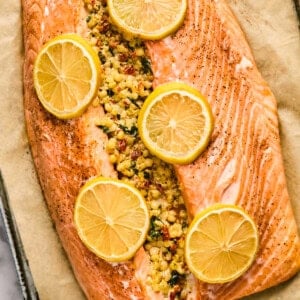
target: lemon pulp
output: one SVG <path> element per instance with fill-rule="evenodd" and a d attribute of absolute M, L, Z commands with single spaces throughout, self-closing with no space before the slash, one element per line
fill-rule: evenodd
<path fill-rule="evenodd" d="M 185 249 L 185 254 L 187 265 L 197 278 L 204 282 L 213 283 L 223 283 L 231 281 L 242 275 L 251 265 L 255 258 L 258 247 L 258 233 L 255 223 L 249 215 L 239 207 L 232 205 L 218 204 L 210 207 L 204 210 L 197 215 L 189 227 L 186 238 Z"/>
<path fill-rule="evenodd" d="M 149 215 L 145 201 L 139 191 L 130 185 L 118 180 L 108 178 L 98 177 L 89 181 L 84 185 L 79 194 L 76 201 L 74 213 L 75 224 L 80 238 L 87 247 L 98 256 L 108 261 L 124 261 L 130 259 L 142 245 L 145 240 L 149 225 Z"/>
<path fill-rule="evenodd" d="M 152 153 L 168 163 L 186 164 L 191 162 L 196 159 L 199 154 L 205 150 L 209 142 L 213 127 L 213 119 L 211 109 L 205 97 L 198 91 L 192 87 L 183 83 L 175 82 L 170 82 L 156 88 L 147 98 L 140 112 L 138 119 L 138 127 L 141 138 L 146 146 Z"/>
<path fill-rule="evenodd" d="M 33 74 L 34 76 L 34 86 L 38 97 L 45 109 L 57 117 L 63 119 L 67 119 L 78 116 L 83 112 L 91 101 L 97 94 L 100 83 L 100 72 L 101 68 L 98 56 L 89 43 L 79 36 L 74 34 L 64 34 L 53 39 L 46 43 L 38 54 L 35 61 Z"/>

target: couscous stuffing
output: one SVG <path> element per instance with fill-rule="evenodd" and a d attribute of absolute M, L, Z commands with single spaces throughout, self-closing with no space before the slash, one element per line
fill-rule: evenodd
<path fill-rule="evenodd" d="M 142 41 L 135 38 L 123 36 L 110 22 L 105 1 L 84 0 L 85 4 L 89 14 L 86 21 L 90 31 L 90 40 L 97 52 L 101 61 L 104 75 L 103 84 L 93 105 L 102 105 L 105 111 L 105 118 L 100 119 L 96 125 L 107 134 L 108 140 L 106 147 L 110 161 L 118 172 L 119 178 L 134 185 L 138 188 L 146 199 L 151 219 L 150 229 L 144 247 L 150 257 L 151 269 L 148 275 L 147 284 L 151 285 L 154 291 L 160 292 L 170 299 L 185 299 L 189 292 L 188 279 L 190 273 L 184 261 L 184 238 L 188 225 L 187 216 L 184 204 L 174 171 L 172 166 L 151 155 L 138 136 L 137 120 L 140 109 L 147 96 L 151 93 L 153 77 L 150 62 L 145 55 L 145 49 Z"/>

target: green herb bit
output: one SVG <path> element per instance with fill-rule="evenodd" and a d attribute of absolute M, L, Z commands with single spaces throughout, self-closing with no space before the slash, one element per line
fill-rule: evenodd
<path fill-rule="evenodd" d="M 149 237 L 150 235 L 151 239 L 155 239 L 156 240 L 162 236 L 161 228 L 156 224 L 156 221 L 160 221 L 160 219 L 158 217 L 154 216 L 152 216 L 150 220 L 150 224 Z"/>
<path fill-rule="evenodd" d="M 132 98 L 128 98 L 131 102 L 133 104 L 138 108 L 140 109 L 142 107 L 135 101 L 138 101 Z"/>
<path fill-rule="evenodd" d="M 141 60 L 142 68 L 144 69 L 142 69 L 144 73 L 152 73 L 152 71 L 150 62 L 147 58 L 143 56 L 142 58 L 141 56 Z"/>
<path fill-rule="evenodd" d="M 129 129 L 128 127 L 121 124 L 119 124 L 119 127 L 126 133 L 133 136 L 136 136 L 138 132 L 138 128 L 134 125 Z"/>
<path fill-rule="evenodd" d="M 168 284 L 172 287 L 176 286 L 175 285 L 180 283 L 180 281 L 182 281 L 185 277 L 186 276 L 179 273 L 175 270 L 172 270 L 171 275 L 171 277 L 169 281 L 168 280 Z"/>
<path fill-rule="evenodd" d="M 98 125 L 96 126 L 103 130 L 104 133 L 108 134 L 110 131 L 110 129 L 106 126 L 102 125 Z"/>

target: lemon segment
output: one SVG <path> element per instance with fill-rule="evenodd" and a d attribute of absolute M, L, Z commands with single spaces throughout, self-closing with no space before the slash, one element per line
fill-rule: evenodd
<path fill-rule="evenodd" d="M 100 177 L 96 177 L 85 184 L 79 193 L 75 203 L 74 218 L 75 225 L 80 238 L 86 246 L 88 248 L 99 257 L 107 261 L 114 262 L 126 261 L 131 258 L 142 245 L 144 243 L 149 226 L 149 216 L 145 200 L 138 190 L 131 186 L 119 180 Z"/>
<path fill-rule="evenodd" d="M 155 155 L 161 159 L 169 163 L 184 164 L 189 163 L 196 159 L 206 148 L 209 142 L 213 127 L 213 118 L 210 106 L 202 94 L 192 87 L 183 83 L 175 82 L 170 82 L 156 88 L 147 98 L 140 112 L 138 119 L 138 127 L 140 136 L 146 147 Z"/>
<path fill-rule="evenodd" d="M 231 281 L 239 277 L 250 267 L 254 260 L 258 249 L 259 239 L 256 225 L 249 215 L 239 207 L 232 205 L 218 204 L 210 207 L 204 210 L 197 215 L 189 227 L 186 237 L 185 248 L 185 256 L 188 267 L 191 271 L 199 280 L 210 283 L 223 283 Z"/>
<path fill-rule="evenodd" d="M 99 59 L 97 54 L 86 40 L 75 34 L 63 34 L 51 40 L 43 46 L 36 58 L 33 71 L 34 85 L 38 97 L 45 109 L 57 117 L 63 119 L 67 119 L 79 116 L 86 108 L 91 101 L 96 96 L 101 81 L 100 72 L 101 68 Z"/>
<path fill-rule="evenodd" d="M 164 0 L 166 1 L 156 0 L 108 0 L 107 2 L 110 16 L 112 20 L 119 28 L 127 33 L 140 37 L 140 38 L 154 40 L 160 39 L 174 32 L 180 27 L 184 20 L 187 7 L 187 0 Z"/>

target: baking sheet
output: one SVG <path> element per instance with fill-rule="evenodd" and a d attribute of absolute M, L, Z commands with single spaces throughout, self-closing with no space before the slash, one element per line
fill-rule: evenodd
<path fill-rule="evenodd" d="M 28 300 L 38 300 L 38 296 L 29 267 L 20 236 L 11 207 L 10 206 L 10 201 L 7 193 L 5 184 L 2 177 L 1 170 L 0 171 L 0 230 L 3 225 L 6 232 L 5 237 L 5 241 L 9 244 L 14 264 L 17 277 L 18 277 L 19 289 L 20 295 L 22 292 L 23 299 Z M 13 295 L 16 296 L 20 297 L 19 293 Z"/>
<path fill-rule="evenodd" d="M 23 53 L 21 29 L 21 5 L 19 0 L 4 1 L 0 0 L 0 64 L 1 68 L 0 79 L 0 167 L 4 176 L 16 220 L 19 227 L 25 250 L 37 289 L 42 300 L 54 299 L 73 300 L 85 299 L 75 280 L 68 262 L 59 242 L 46 209 L 35 173 L 28 145 L 24 124 L 22 90 L 22 65 Z M 277 99 L 279 112 L 282 144 L 288 187 L 298 224 L 300 229 L 300 202 L 297 198 L 300 193 L 300 40 L 297 17 L 293 0 L 270 0 L 266 1 L 248 0 L 228 0 L 241 23 L 251 45 L 259 67 L 264 77 L 269 83 Z M 248 299 L 287 299 L 292 300 L 300 299 L 300 274 L 286 283 L 267 291 L 251 297 Z"/>
<path fill-rule="evenodd" d="M 6 185 L 17 224 L 19 228 L 24 247 L 40 299 L 45 300 L 76 300 L 85 299 L 75 280 L 65 255 L 59 242 L 46 208 L 35 173 L 30 153 L 24 124 L 22 86 L 22 70 L 23 52 L 21 28 L 21 4 L 19 0 L 0 0 L 0 64 L 1 68 L 0 77 L 0 166 Z"/>

